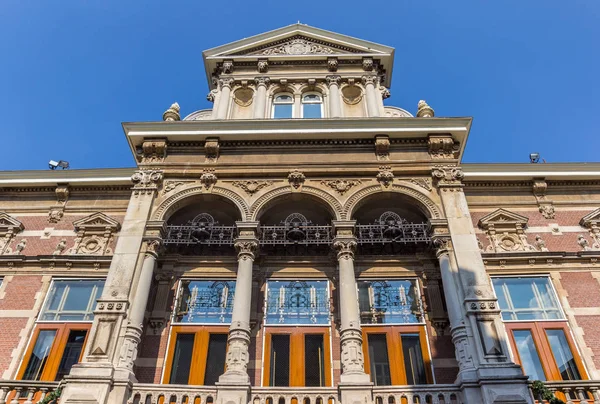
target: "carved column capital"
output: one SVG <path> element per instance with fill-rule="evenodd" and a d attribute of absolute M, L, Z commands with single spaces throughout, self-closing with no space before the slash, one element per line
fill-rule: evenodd
<path fill-rule="evenodd" d="M 377 81 L 377 76 L 373 75 L 364 75 L 366 76 L 362 76 L 361 78 L 363 85 L 376 85 Z"/>
<path fill-rule="evenodd" d="M 162 245 L 162 240 L 160 239 L 150 239 L 152 240 L 147 240 L 145 241 L 146 245 L 146 254 L 147 254 L 157 259 L 161 251 Z"/>
<path fill-rule="evenodd" d="M 151 194 L 156 191 L 156 190 L 161 183 L 163 178 L 163 172 L 159 170 L 139 170 L 132 175 L 131 179 L 134 184 L 133 188 L 133 192 L 135 196 L 146 194 Z"/>
<path fill-rule="evenodd" d="M 226 77 L 228 78 L 220 78 L 219 81 L 219 86 L 220 84 L 221 88 L 225 88 L 225 87 L 230 89 L 233 85 L 235 80 L 233 79 L 235 78 Z"/>
<path fill-rule="evenodd" d="M 254 260 L 255 258 L 255 253 L 258 249 L 258 240 L 254 239 L 244 239 L 238 238 L 234 245 L 238 253 L 238 260 L 249 260 L 247 259 Z"/>
<path fill-rule="evenodd" d="M 259 86 L 263 86 L 268 87 L 270 84 L 270 78 L 265 76 L 258 76 L 260 77 L 255 77 L 255 79 L 254 80 L 257 87 Z"/>
<path fill-rule="evenodd" d="M 447 255 L 452 248 L 452 244 L 451 240 L 450 235 L 447 234 L 445 235 L 432 236 L 432 242 L 436 253 L 436 257 L 439 258 L 443 255 Z"/>
<path fill-rule="evenodd" d="M 440 165 L 432 167 L 432 176 L 437 186 L 442 187 L 462 187 L 462 179 L 464 178 L 464 174 L 461 167 L 448 165 Z"/>
<path fill-rule="evenodd" d="M 339 84 L 341 80 L 341 76 L 337 75 L 330 75 L 326 76 L 326 79 L 328 86 L 335 85 L 339 85 Z"/>
<path fill-rule="evenodd" d="M 354 259 L 354 256 L 357 245 L 356 239 L 353 236 L 352 238 L 348 237 L 349 238 L 336 238 L 332 245 L 333 249 L 336 251 L 338 260 L 343 260 Z"/>

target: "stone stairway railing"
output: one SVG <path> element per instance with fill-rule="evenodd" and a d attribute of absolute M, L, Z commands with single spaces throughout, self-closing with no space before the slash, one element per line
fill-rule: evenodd
<path fill-rule="evenodd" d="M 31 404 L 36 403 L 44 398 L 59 387 L 59 382 L 47 382 L 24 380 L 0 380 L 0 404 Z"/>
<path fill-rule="evenodd" d="M 210 404 L 216 402 L 216 388 L 212 386 L 173 385 L 163 384 L 146 384 L 136 383 L 133 387 L 133 391 L 131 396 L 128 401 L 128 404 L 157 404 L 161 403 L 168 404 Z"/>
<path fill-rule="evenodd" d="M 256 387 L 251 389 L 250 404 L 338 404 L 338 389 L 333 387 Z"/>
<path fill-rule="evenodd" d="M 422 404 L 461 404 L 460 395 L 460 389 L 455 385 L 451 384 L 447 385 L 441 384 L 433 385 L 396 386 L 377 386 L 373 388 L 373 395 L 375 404 L 400 404 L 407 403 L 411 404 L 415 403 Z"/>

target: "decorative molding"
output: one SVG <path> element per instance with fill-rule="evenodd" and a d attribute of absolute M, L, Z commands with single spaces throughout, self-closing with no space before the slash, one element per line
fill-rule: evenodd
<path fill-rule="evenodd" d="M 459 157 L 460 147 L 459 143 L 455 142 L 451 134 L 428 134 L 428 147 L 430 156 L 434 159 L 455 159 Z"/>
<path fill-rule="evenodd" d="M 152 163 L 163 162 L 167 155 L 167 139 L 162 139 L 144 140 L 141 147 L 142 152 L 141 155 L 141 163 Z"/>
<path fill-rule="evenodd" d="M 341 81 L 341 76 L 337 75 L 330 75 L 326 76 L 326 81 L 328 86 L 335 85 L 339 85 L 339 84 Z"/>
<path fill-rule="evenodd" d="M 202 174 L 200 177 L 200 181 L 204 188 L 203 189 L 207 192 L 211 192 L 214 186 L 217 182 L 217 177 L 214 173 L 214 169 L 206 169 Z"/>
<path fill-rule="evenodd" d="M 590 235 L 593 239 L 593 245 L 600 245 L 600 208 L 590 213 L 583 217 L 580 221 L 580 225 L 588 230 Z"/>
<path fill-rule="evenodd" d="M 207 94 L 206 98 L 208 102 L 214 103 L 216 99 L 216 95 L 218 94 L 218 90 L 214 89 Z"/>
<path fill-rule="evenodd" d="M 375 150 L 376 156 L 378 161 L 387 161 L 391 158 L 389 158 L 390 141 L 388 135 L 375 135 Z"/>
<path fill-rule="evenodd" d="M 168 180 L 164 182 L 162 191 L 162 195 L 164 195 L 174 190 L 180 186 L 190 184 L 195 182 L 196 181 L 184 180 Z"/>
<path fill-rule="evenodd" d="M 357 246 L 357 242 L 356 242 L 355 238 L 336 238 L 332 244 L 333 249 L 336 251 L 338 261 L 339 260 L 343 260 L 354 259 L 354 254 L 356 250 Z"/>
<path fill-rule="evenodd" d="M 69 250 L 69 254 L 74 255 L 78 254 L 89 255 L 109 255 L 113 253 L 109 246 L 120 228 L 120 223 L 114 219 L 100 212 L 98 212 L 89 216 L 73 222 L 75 232 L 77 233 L 74 246 Z"/>
<path fill-rule="evenodd" d="M 381 95 L 382 99 L 384 99 L 384 100 L 391 97 L 391 93 L 389 89 L 383 86 L 380 86 L 379 88 Z"/>
<path fill-rule="evenodd" d="M 254 82 L 255 80 L 255 84 L 258 88 L 258 86 L 263 85 L 268 88 L 270 84 L 270 78 L 265 76 L 258 76 L 260 77 L 255 77 Z"/>
<path fill-rule="evenodd" d="M 321 181 L 321 184 L 329 187 L 336 191 L 341 195 L 344 195 L 347 191 L 356 186 L 362 183 L 360 180 L 345 180 L 339 179 L 337 180 L 325 180 Z"/>
<path fill-rule="evenodd" d="M 163 114 L 163 121 L 170 122 L 176 121 L 180 121 L 181 120 L 180 115 L 180 108 L 179 104 L 175 101 Z"/>
<path fill-rule="evenodd" d="M 377 83 L 377 76 L 373 75 L 366 75 L 361 77 L 362 84 L 366 86 L 367 85 L 376 85 Z"/>
<path fill-rule="evenodd" d="M 548 199 L 546 194 L 548 186 L 547 182 L 543 179 L 534 179 L 532 186 L 532 191 L 538 205 L 539 212 L 547 219 L 555 219 L 555 211 L 552 200 Z"/>
<path fill-rule="evenodd" d="M 134 196 L 144 195 L 145 194 L 149 195 L 153 194 L 161 183 L 163 178 L 163 173 L 159 170 L 139 170 L 132 175 L 131 179 L 134 184 L 133 188 L 132 188 Z"/>
<path fill-rule="evenodd" d="M 56 223 L 60 222 L 64 215 L 64 208 L 59 206 L 60 207 L 51 207 L 48 213 L 48 222 L 53 224 Z"/>
<path fill-rule="evenodd" d="M 233 60 L 224 60 L 222 64 L 222 73 L 227 74 L 232 74 L 234 70 L 234 64 Z"/>
<path fill-rule="evenodd" d="M 426 195 L 408 186 L 396 184 L 392 184 L 386 191 L 399 193 L 407 196 L 414 200 L 423 213 L 431 219 L 441 219 L 443 216 L 441 211 L 438 205 Z M 353 217 L 355 209 L 359 202 L 368 196 L 381 192 L 385 192 L 380 185 L 373 185 L 359 190 L 348 198 L 343 209 L 343 219 L 349 220 Z"/>
<path fill-rule="evenodd" d="M 600 245 L 597 243 L 593 243 L 591 247 L 589 246 L 589 242 L 582 234 L 578 235 L 577 242 L 580 247 L 581 247 L 583 251 L 589 251 L 598 250 L 600 249 Z"/>
<path fill-rule="evenodd" d="M 437 186 L 442 187 L 462 187 L 462 179 L 464 178 L 464 174 L 461 167 L 449 165 L 437 165 L 432 168 L 432 176 Z"/>
<path fill-rule="evenodd" d="M 247 107 L 251 105 L 253 101 L 254 91 L 250 88 L 248 88 L 245 82 L 246 86 L 241 87 L 236 89 L 233 93 L 233 99 L 236 104 L 242 107 Z"/>
<path fill-rule="evenodd" d="M 57 204 L 51 207 L 48 213 L 48 223 L 57 223 L 63 218 L 64 214 L 65 207 L 70 195 L 70 188 L 68 184 L 60 184 L 55 188 L 55 193 L 57 201 Z"/>
<path fill-rule="evenodd" d="M 335 50 L 328 46 L 314 42 L 307 38 L 297 37 L 289 40 L 281 45 L 269 47 L 258 52 L 258 54 L 267 56 L 274 55 L 297 55 L 320 54 L 333 54 L 338 53 Z"/>
<path fill-rule="evenodd" d="M 293 191 L 300 191 L 304 182 L 306 178 L 304 174 L 298 170 L 296 169 L 289 173 L 287 179 L 291 186 Z"/>
<path fill-rule="evenodd" d="M 524 230 L 528 222 L 528 218 L 513 212 L 503 209 L 497 209 L 497 210 L 481 218 L 478 223 L 479 227 L 484 230 L 490 243 L 485 252 L 516 252 L 537 251 L 535 247 L 529 244 Z"/>
<path fill-rule="evenodd" d="M 361 88 L 353 83 L 349 83 L 348 85 L 342 87 L 341 92 L 342 96 L 342 100 L 348 105 L 356 105 L 362 100 L 363 96 L 363 92 Z"/>
<path fill-rule="evenodd" d="M 329 57 L 327 60 L 327 68 L 329 72 L 337 72 L 339 64 L 338 61 L 337 57 Z"/>
<path fill-rule="evenodd" d="M 365 71 L 373 71 L 375 66 L 375 64 L 373 58 L 369 57 L 366 57 L 362 59 L 362 69 Z"/>
<path fill-rule="evenodd" d="M 0 212 L 0 255 L 8 255 L 12 254 L 12 250 L 9 245 L 19 232 L 23 231 L 24 227 L 22 223 L 18 220 L 8 214 L 4 212 Z"/>
<path fill-rule="evenodd" d="M 236 181 L 232 182 L 232 185 L 240 188 L 250 195 L 254 195 L 254 194 L 262 189 L 272 185 L 275 181 L 255 180 L 247 180 L 243 181 Z"/>
<path fill-rule="evenodd" d="M 267 59 L 259 59 L 257 63 L 257 71 L 260 73 L 266 73 L 268 72 L 269 64 Z"/>
<path fill-rule="evenodd" d="M 394 177 L 394 175 L 391 169 L 391 166 L 380 166 L 379 171 L 376 177 L 377 181 L 381 184 L 382 189 L 388 189 L 392 184 Z"/>
<path fill-rule="evenodd" d="M 258 249 L 258 240 L 252 239 L 238 239 L 234 245 L 235 248 L 238 253 L 238 260 L 245 260 L 249 259 L 254 260 L 255 258 L 255 253 Z"/>
<path fill-rule="evenodd" d="M 432 188 L 431 179 L 427 178 L 410 178 L 408 181 L 411 183 L 416 185 L 428 191 L 432 191 Z"/>
<path fill-rule="evenodd" d="M 219 138 L 207 138 L 204 144 L 205 158 L 205 163 L 216 163 L 218 159 L 220 147 L 219 142 Z"/>

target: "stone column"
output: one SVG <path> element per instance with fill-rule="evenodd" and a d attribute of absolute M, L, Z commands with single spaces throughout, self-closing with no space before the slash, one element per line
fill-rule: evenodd
<path fill-rule="evenodd" d="M 365 87 L 366 98 L 368 115 L 370 117 L 376 117 L 380 116 L 380 113 L 377 100 L 377 96 L 375 86 L 377 83 L 377 76 L 371 75 L 362 76 L 362 82 Z"/>
<path fill-rule="evenodd" d="M 256 77 L 255 79 L 256 87 L 257 91 L 256 96 L 254 103 L 253 116 L 254 119 L 264 119 L 266 116 L 267 91 L 270 81 L 269 77 Z"/>
<path fill-rule="evenodd" d="M 213 89 L 208 93 L 206 98 L 208 101 L 213 103 L 213 107 L 211 113 L 211 119 L 216 119 L 217 116 L 219 96 L 219 92 L 217 89 Z"/>
<path fill-rule="evenodd" d="M 329 117 L 336 118 L 342 116 L 341 104 L 341 100 L 339 86 L 341 79 L 340 75 L 331 75 L 326 77 L 327 82 L 329 87 Z"/>
<path fill-rule="evenodd" d="M 109 271 L 102 294 L 97 304 L 93 324 L 89 334 L 82 362 L 73 366 L 70 373 L 66 378 L 67 382 L 61 397 L 61 403 L 73 403 L 86 402 L 102 404 L 124 402 L 131 384 L 135 379 L 129 368 L 118 381 L 115 371 L 120 359 L 121 346 L 125 344 L 127 331 L 125 319 L 132 314 L 130 310 L 135 304 L 131 301 L 132 291 L 137 289 L 136 279 L 143 279 L 142 270 L 146 253 L 140 253 L 153 201 L 158 187 L 162 180 L 162 172 L 158 170 L 139 170 L 132 177 L 133 191 L 113 255 Z"/>
<path fill-rule="evenodd" d="M 461 313 L 463 314 L 469 347 L 456 346 L 457 351 L 464 349 L 470 352 L 475 370 L 472 374 L 476 380 L 458 380 L 463 386 L 463 394 L 466 402 L 497 403 L 531 403 L 531 395 L 521 368 L 512 362 L 509 355 L 507 336 L 500 315 L 500 310 L 482 259 L 462 185 L 463 172 L 459 167 L 449 165 L 432 168 L 432 175 L 439 192 L 446 217 L 457 270 L 456 289 L 462 291 Z M 447 263 L 444 258 L 441 262 L 448 269 Z M 452 338 L 456 342 L 465 341 L 465 338 L 459 340 Z M 449 259 L 451 269 L 453 260 Z M 458 312 L 451 314 L 456 318 Z"/>
<path fill-rule="evenodd" d="M 258 245 L 256 234 L 258 222 L 236 222 L 239 233 L 239 237 L 235 240 L 235 247 L 238 252 L 238 266 L 231 324 L 228 339 L 228 349 L 226 359 L 226 372 L 220 376 L 217 385 L 217 402 L 224 402 L 247 403 L 250 390 L 250 380 L 247 370 L 249 359 L 249 347 L 251 332 L 250 325 L 252 302 L 252 290 L 253 286 L 252 277 L 253 265 Z"/>
<path fill-rule="evenodd" d="M 220 90 L 219 101 L 217 107 L 217 112 L 216 119 L 227 119 L 228 115 L 229 107 L 231 100 L 231 87 L 234 82 L 234 78 L 223 78 L 219 80 Z"/>
<path fill-rule="evenodd" d="M 146 242 L 146 250 L 140 274 L 135 291 L 135 296 L 129 311 L 129 320 L 126 329 L 124 340 L 121 347 L 119 359 L 117 367 L 121 368 L 133 373 L 133 366 L 138 353 L 138 347 L 141 340 L 144 318 L 156 263 L 159 248 L 161 244 L 160 240 L 150 240 Z"/>

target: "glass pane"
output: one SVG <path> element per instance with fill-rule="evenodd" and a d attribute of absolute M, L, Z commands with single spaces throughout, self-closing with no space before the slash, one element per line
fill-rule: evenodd
<path fill-rule="evenodd" d="M 48 310 L 57 310 L 60 302 L 63 296 L 63 294 L 67 285 L 63 282 L 55 282 L 50 292 L 50 295 L 47 306 Z"/>
<path fill-rule="evenodd" d="M 72 366 L 78 362 L 81 354 L 87 333 L 87 330 L 73 330 L 75 331 L 70 331 L 68 339 L 63 353 L 55 380 L 56 381 L 62 380 L 70 371 Z"/>
<path fill-rule="evenodd" d="M 327 281 L 268 281 L 267 286 L 267 301 L 266 324 L 321 324 L 326 325 L 330 323 L 329 297 Z"/>
<path fill-rule="evenodd" d="M 293 103 L 293 99 L 292 96 L 286 94 L 276 95 L 275 102 L 277 104 L 282 104 L 280 103 L 288 104 Z"/>
<path fill-rule="evenodd" d="M 63 310 L 68 311 L 84 311 L 87 309 L 94 285 L 87 282 L 81 282 L 79 283 L 70 283 L 69 286 L 65 301 L 63 306 Z"/>
<path fill-rule="evenodd" d="M 420 339 L 418 334 L 402 334 L 401 337 L 407 383 L 408 385 L 421 384 L 427 384 L 424 360 L 423 361 L 422 352 L 420 344 Z"/>
<path fill-rule="evenodd" d="M 572 353 L 563 330 L 556 329 L 554 330 L 546 330 L 546 332 L 556 364 L 561 374 L 562 380 L 582 380 L 578 370 Z"/>
<path fill-rule="evenodd" d="M 530 380 L 538 380 L 545 381 L 546 379 L 537 350 L 530 330 L 514 330 L 513 333 L 517 349 L 525 375 L 529 376 Z"/>
<path fill-rule="evenodd" d="M 204 381 L 204 385 L 213 385 L 217 382 L 220 375 L 222 375 L 225 369 L 225 364 L 227 345 L 227 334 L 211 334 L 209 340 L 206 368 Z"/>
<path fill-rule="evenodd" d="M 321 110 L 321 105 L 323 105 L 319 103 L 315 103 L 313 104 L 304 104 L 302 105 L 303 111 L 303 118 L 320 118 L 322 117 Z"/>
<path fill-rule="evenodd" d="M 176 342 L 169 383 L 172 384 L 188 384 L 195 334 L 177 334 Z"/>
<path fill-rule="evenodd" d="M 219 281 L 186 281 L 182 283 L 181 298 L 175 321 L 183 323 L 206 323 L 210 324 L 219 323 L 230 323 L 233 306 L 233 300 L 235 292 L 235 282 Z"/>
<path fill-rule="evenodd" d="M 305 386 L 312 386 L 323 387 L 325 383 L 324 356 L 324 348 L 323 335 L 305 335 L 305 355 L 304 359 L 305 371 Z"/>
<path fill-rule="evenodd" d="M 290 335 L 272 335 L 271 338 L 270 373 L 269 384 L 271 386 L 289 386 L 290 364 Z"/>
<path fill-rule="evenodd" d="M 528 277 L 516 278 L 494 278 L 492 281 L 502 312 L 502 316 L 504 320 L 534 320 L 557 319 L 562 318 L 559 306 L 558 301 L 551 287 L 549 278 L 545 277 Z"/>
<path fill-rule="evenodd" d="M 315 94 L 307 94 L 303 96 L 303 102 L 308 103 L 319 103 L 321 102 L 321 98 L 319 95 Z"/>
<path fill-rule="evenodd" d="M 42 373 L 47 362 L 54 339 L 57 331 L 55 330 L 41 330 L 39 333 L 27 366 L 23 376 L 23 380 L 40 380 Z"/>
<path fill-rule="evenodd" d="M 293 109 L 293 105 L 291 104 L 278 104 L 274 105 L 274 118 L 279 119 L 292 118 Z"/>
<path fill-rule="evenodd" d="M 101 295 L 104 283 L 104 280 L 59 280 L 53 282 L 46 305 L 39 317 L 43 321 L 89 321 L 93 320 L 93 315 L 94 303 Z"/>
<path fill-rule="evenodd" d="M 369 354 L 371 379 L 374 384 L 378 386 L 391 385 L 391 379 L 387 346 L 386 338 L 386 334 L 368 334 L 368 350 Z"/>
<path fill-rule="evenodd" d="M 358 282 L 361 323 L 366 324 L 382 324 L 395 323 L 399 324 L 412 323 L 418 323 L 422 322 L 421 312 L 416 287 L 415 280 L 367 281 L 363 280 Z"/>

